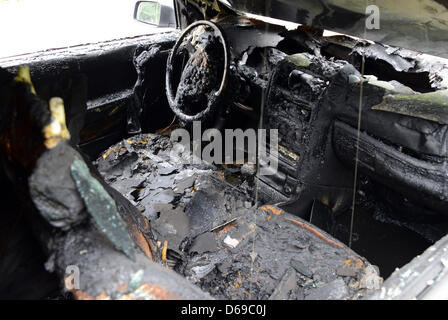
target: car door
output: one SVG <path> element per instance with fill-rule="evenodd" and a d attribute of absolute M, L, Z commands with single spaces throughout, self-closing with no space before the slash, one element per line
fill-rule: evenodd
<path fill-rule="evenodd" d="M 52 97 L 57 96 L 64 98 L 68 125 L 72 137 L 72 141 L 93 158 L 99 151 L 116 142 L 127 134 L 127 111 L 135 104 L 134 89 L 138 77 L 136 69 L 134 55 L 138 46 L 140 53 L 153 45 L 159 45 L 166 49 L 173 45 L 177 35 L 174 17 L 174 5 L 172 0 L 155 1 L 125 1 L 115 2 L 99 0 L 94 2 L 80 1 L 25 1 L 18 2 L 8 1 L 0 3 L 0 10 L 2 29 L 10 31 L 1 35 L 2 43 L 9 43 L 0 50 L 0 67 L 14 74 L 19 66 L 26 65 L 30 68 L 31 78 L 39 96 L 47 101 Z M 171 12 L 170 23 L 161 20 L 143 21 L 152 17 L 144 16 L 138 9 L 153 10 L 155 15 L 165 13 L 155 10 L 157 5 Z M 159 110 L 167 109 L 163 89 L 157 85 L 154 89 L 147 88 L 157 105 L 153 107 Z M 151 73 L 153 80 L 147 84 L 162 83 L 165 72 L 163 60 L 168 56 L 166 52 L 161 54 L 161 61 Z M 145 129 L 159 129 L 153 127 Z"/>
<path fill-rule="evenodd" d="M 3 75 L 16 75 L 20 65 L 29 67 L 33 84 L 39 97 L 48 102 L 51 97 L 63 97 L 68 126 L 72 142 L 93 159 L 104 149 L 127 135 L 127 111 L 135 103 L 134 88 L 138 78 L 134 57 L 136 50 L 140 53 L 153 46 L 168 48 L 174 43 L 178 32 L 174 24 L 146 24 L 136 20 L 137 1 L 33 1 L 8 1 L 0 1 L 0 23 L 2 30 L 9 30 L 0 34 L 2 46 L 0 50 L 0 84 L 3 84 Z M 25 216 L 9 205 L 8 199 L 15 196 L 10 191 L 1 195 L 4 205 L 0 226 L 0 288 L 0 298 L 41 298 L 52 297 L 59 285 L 58 280 L 44 269 L 46 258 L 27 226 Z M 160 54 L 160 64 L 151 73 L 151 81 L 145 82 L 150 86 L 162 82 L 165 74 L 163 61 L 167 56 L 167 50 Z M 148 88 L 157 103 L 151 105 L 164 110 L 164 90 Z M 10 186 L 2 172 L 0 178 L 4 186 Z M 166 0 L 165 5 L 173 10 L 172 0 Z M 46 284 L 42 285 L 43 278 Z"/>

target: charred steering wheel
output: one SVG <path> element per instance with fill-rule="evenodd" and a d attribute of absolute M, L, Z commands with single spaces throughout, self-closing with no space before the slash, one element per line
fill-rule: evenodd
<path fill-rule="evenodd" d="M 201 121 L 205 119 L 214 112 L 222 99 L 223 93 L 226 87 L 229 69 L 229 50 L 222 31 L 216 24 L 206 20 L 202 20 L 193 23 L 186 28 L 178 39 L 169 55 L 167 62 L 166 77 L 166 95 L 170 107 L 177 117 L 184 122 Z M 188 61 L 181 73 L 177 87 L 172 86 L 175 79 L 175 65 L 174 61 L 178 55 L 179 48 L 188 51 L 189 55 Z M 194 38 L 194 36 L 203 37 L 206 29 L 213 30 L 213 35 L 202 41 L 208 45 L 194 45 L 195 43 L 189 40 Z M 223 50 L 223 55 L 219 54 L 217 61 L 211 61 L 214 55 L 210 55 L 206 48 L 213 48 L 215 53 L 220 42 Z M 198 28 L 203 25 L 202 33 L 195 34 L 193 30 Z M 215 39 L 214 46 L 208 44 Z M 220 83 L 218 74 L 222 73 Z M 185 98 L 189 95 L 189 99 Z M 202 100 L 198 97 L 202 96 Z M 194 105 L 194 107 L 188 105 Z"/>

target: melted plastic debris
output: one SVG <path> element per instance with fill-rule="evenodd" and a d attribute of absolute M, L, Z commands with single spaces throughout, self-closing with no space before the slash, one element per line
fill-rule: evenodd
<path fill-rule="evenodd" d="M 114 201 L 99 182 L 91 176 L 88 168 L 82 160 L 76 158 L 71 166 L 71 172 L 72 176 L 75 181 L 77 189 L 85 203 L 88 211 L 101 231 L 112 243 L 116 248 L 126 254 L 131 260 L 135 261 L 134 245 L 127 231 L 125 223 L 120 216 L 118 212 Z"/>
<path fill-rule="evenodd" d="M 123 142 L 109 148 L 97 161 L 97 165 L 107 181 L 114 185 L 123 183 L 110 168 L 123 161 L 133 152 L 138 153 L 138 159 L 127 164 L 132 170 L 122 170 L 126 174 L 130 174 L 129 179 L 137 182 L 147 175 L 143 183 L 136 187 L 137 183 L 127 184 L 124 194 L 133 200 L 137 206 L 144 208 L 156 241 L 161 244 L 167 243 L 166 259 L 174 270 L 217 299 L 312 299 L 359 298 L 365 289 L 348 285 L 354 281 L 360 281 L 360 267 L 354 266 L 357 275 L 351 276 L 339 275 L 334 271 L 346 267 L 345 262 L 352 258 L 363 261 L 362 267 L 370 264 L 345 246 L 339 247 L 322 239 L 309 230 L 292 223 L 291 218 L 300 219 L 272 206 L 273 213 L 252 208 L 253 195 L 249 192 L 253 189 L 251 178 L 237 170 L 231 172 L 204 165 L 186 165 L 168 156 L 172 145 L 164 142 L 168 137 L 154 136 L 144 145 L 136 147 L 134 141 L 140 141 L 146 135 L 139 135 L 128 139 L 134 147 L 120 152 Z M 319 231 L 319 235 L 330 238 L 325 232 Z M 305 221 L 299 220 L 305 225 L 309 226 Z M 167 191 L 170 197 L 165 197 Z"/>
<path fill-rule="evenodd" d="M 384 96 L 382 103 L 372 107 L 373 110 L 379 110 L 391 112 L 429 120 L 443 124 L 448 124 L 448 90 L 443 90 L 441 91 L 415 95 L 388 95 Z"/>

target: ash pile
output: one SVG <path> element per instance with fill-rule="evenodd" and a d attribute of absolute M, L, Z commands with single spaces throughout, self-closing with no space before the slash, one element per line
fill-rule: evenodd
<path fill-rule="evenodd" d="M 167 268 L 172 269 L 215 298 L 225 299 L 360 299 L 372 290 L 378 289 L 382 281 L 376 268 L 336 239 L 300 218 L 292 215 L 273 205 L 265 204 L 257 208 L 255 204 L 255 178 L 240 167 L 219 167 L 204 163 L 190 164 L 172 155 L 172 143 L 167 135 L 140 134 L 124 140 L 104 151 L 94 163 L 106 182 L 121 193 L 142 212 L 149 222 L 161 255 L 160 261 Z"/>

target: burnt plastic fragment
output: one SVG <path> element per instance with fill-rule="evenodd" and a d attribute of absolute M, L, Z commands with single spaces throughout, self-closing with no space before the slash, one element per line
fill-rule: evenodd
<path fill-rule="evenodd" d="M 66 142 L 62 142 L 55 147 L 44 152 L 37 162 L 34 170 L 32 174 L 28 179 L 30 196 L 34 204 L 44 218 L 53 226 L 61 229 L 66 230 L 82 221 L 86 217 L 85 206 L 83 201 L 76 189 L 75 183 L 71 177 L 70 165 L 77 156 L 77 152 L 69 146 Z"/>
<path fill-rule="evenodd" d="M 77 189 L 85 203 L 88 211 L 101 231 L 112 243 L 117 249 L 125 253 L 131 260 L 135 261 L 134 245 L 128 233 L 124 222 L 118 213 L 115 202 L 100 183 L 90 175 L 89 169 L 82 160 L 75 158 L 71 167 L 71 172 L 72 176 L 75 181 Z"/>
<path fill-rule="evenodd" d="M 305 276 L 309 278 L 312 278 L 313 275 L 311 271 L 300 261 L 296 259 L 291 259 L 290 264 L 296 271 Z"/>

